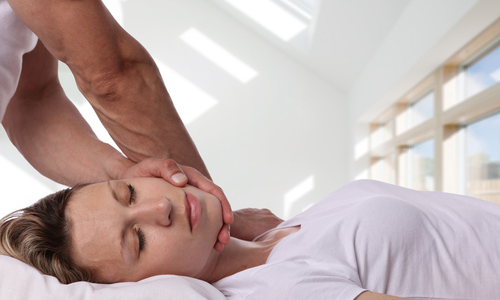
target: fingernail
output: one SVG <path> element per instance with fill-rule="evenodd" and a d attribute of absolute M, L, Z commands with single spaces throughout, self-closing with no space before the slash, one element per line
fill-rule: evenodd
<path fill-rule="evenodd" d="M 182 173 L 177 173 L 175 174 L 174 174 L 171 178 L 173 182 L 178 184 L 183 183 L 187 180 L 187 177 Z"/>

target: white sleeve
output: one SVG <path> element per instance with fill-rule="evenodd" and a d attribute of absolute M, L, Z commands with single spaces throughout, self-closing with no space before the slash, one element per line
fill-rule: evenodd
<path fill-rule="evenodd" d="M 322 270 L 318 264 L 311 265 L 306 261 L 289 261 L 281 263 L 274 264 L 261 268 L 250 276 L 254 277 L 249 281 L 247 276 L 231 276 L 224 279 L 217 283 L 216 287 L 220 289 L 228 300 L 235 300 L 239 299 L 252 300 L 270 300 L 283 299 L 292 300 L 315 299 L 344 300 L 354 299 L 360 294 L 367 290 L 360 287 L 360 283 L 357 275 L 352 272 L 341 271 L 336 274 L 330 270 Z M 339 267 L 339 270 L 345 270 L 345 267 Z"/>

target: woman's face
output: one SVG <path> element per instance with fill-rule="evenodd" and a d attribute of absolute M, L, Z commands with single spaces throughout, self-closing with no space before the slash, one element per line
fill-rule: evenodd
<path fill-rule="evenodd" d="M 154 275 L 171 274 L 202 278 L 210 273 L 215 263 L 217 252 L 213 249 L 223 222 L 220 202 L 216 197 L 191 186 L 177 188 L 162 179 L 154 178 L 138 178 L 134 179 L 111 181 L 87 186 L 76 192 L 68 204 L 66 211 L 71 227 L 72 246 L 71 255 L 77 264 L 97 269 L 97 279 L 103 282 L 137 281 Z"/>

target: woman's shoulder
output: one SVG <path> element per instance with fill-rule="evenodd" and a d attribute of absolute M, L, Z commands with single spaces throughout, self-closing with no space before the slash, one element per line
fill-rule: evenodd
<path fill-rule="evenodd" d="M 358 295 L 365 290 L 351 280 L 340 272 L 336 272 L 336 268 L 330 268 L 331 272 L 325 269 L 325 265 L 305 260 L 290 260 L 267 264 L 241 272 L 225 278 L 213 284 L 229 299 L 301 299 L 353 299 Z"/>

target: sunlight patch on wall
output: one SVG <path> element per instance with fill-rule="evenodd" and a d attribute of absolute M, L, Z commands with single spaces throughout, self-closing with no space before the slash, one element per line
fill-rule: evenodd
<path fill-rule="evenodd" d="M 248 82 L 258 75 L 258 72 L 245 63 L 201 32 L 195 28 L 191 28 L 179 36 L 182 40 L 202 55 L 243 83 L 247 83 Z"/>
<path fill-rule="evenodd" d="M 314 177 L 315 176 L 311 175 L 284 194 L 284 216 L 286 220 L 291 217 L 292 210 L 292 206 L 300 199 L 308 193 L 314 189 Z"/>
<path fill-rule="evenodd" d="M 197 86 L 167 66 L 158 59 L 154 58 L 170 94 L 176 109 L 185 125 L 189 124 L 204 114 L 219 103 L 217 100 Z"/>
<path fill-rule="evenodd" d="M 270 0 L 255 0 L 251 1 L 231 0 L 225 0 L 225 1 L 244 14 L 283 40 L 288 41 L 300 33 L 308 28 L 307 24 L 293 15 L 282 7 Z"/>

